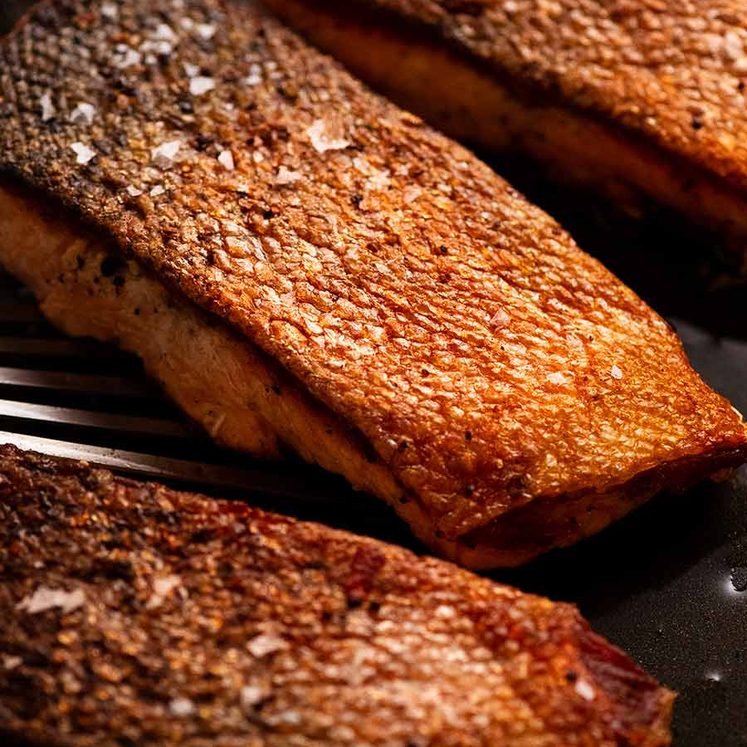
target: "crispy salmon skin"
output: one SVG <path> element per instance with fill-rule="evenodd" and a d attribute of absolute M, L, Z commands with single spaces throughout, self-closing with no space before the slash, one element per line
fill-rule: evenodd
<path fill-rule="evenodd" d="M 551 218 L 530 204 L 470 153 L 371 92 L 264 12 L 242 2 L 143 0 L 93 4 L 66 1 L 42 4 L 0 47 L 0 168 L 6 176 L 0 194 L 0 260 L 33 288 L 50 318 L 72 333 L 114 340 L 139 353 L 180 404 L 224 443 L 268 455 L 287 445 L 388 501 L 433 548 L 471 566 L 513 565 L 599 530 L 664 487 L 679 488 L 744 461 L 747 438 L 742 418 L 693 372 L 672 329 L 627 288 L 581 250 Z"/>
<path fill-rule="evenodd" d="M 734 0 L 618 0 L 334 0 L 266 0 L 283 17 L 389 95 L 454 136 L 493 150 L 519 151 L 536 159 L 556 178 L 601 188 L 629 207 L 640 208 L 637 195 L 643 194 L 724 235 L 735 262 L 747 273 L 747 136 L 744 119 L 747 72 L 747 29 L 743 4 Z"/>
<path fill-rule="evenodd" d="M 333 745 L 457 745 L 651 747 L 669 744 L 668 724 L 673 696 L 619 651 L 591 631 L 575 609 L 481 579 L 450 565 L 371 540 L 230 503 L 121 479 L 86 466 L 1 447 L 0 464 L 0 735 L 29 744 L 193 744 L 290 746 Z"/>

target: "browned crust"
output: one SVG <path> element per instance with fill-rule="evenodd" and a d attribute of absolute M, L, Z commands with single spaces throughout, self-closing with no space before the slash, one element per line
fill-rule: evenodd
<path fill-rule="evenodd" d="M 398 481 L 417 497 L 432 522 L 432 536 L 450 542 L 533 500 L 557 500 L 583 492 L 604 494 L 661 465 L 702 458 L 702 475 L 716 467 L 708 457 L 728 453 L 735 464 L 745 458 L 745 430 L 741 418 L 692 371 L 674 334 L 645 304 L 575 245 L 566 233 L 465 151 L 365 89 L 278 24 L 241 3 L 189 0 L 170 33 L 157 26 L 172 15 L 169 1 L 120 3 L 118 22 L 70 0 L 43 7 L 1 47 L 0 167 L 49 192 L 116 239 L 119 246 L 175 289 L 231 325 L 286 368 L 323 404 L 361 433 Z M 205 96 L 189 95 L 184 63 L 197 65 L 217 86 Z M 153 163 L 152 148 L 176 139 L 183 143 L 178 160 L 166 168 Z M 310 134 L 321 127 L 348 146 L 319 153 Z M 71 122 L 68 115 L 79 100 L 96 105 L 93 123 Z M 159 35 L 173 38 L 171 55 L 150 61 L 143 44 L 157 45 Z M 87 165 L 78 164 L 71 145 L 77 141 L 97 151 Z M 111 59 L 125 56 L 136 48 L 141 62 L 122 71 Z M 41 99 L 48 91 L 59 112 L 43 123 Z M 216 155 L 230 148 L 237 168 L 227 172 Z M 292 185 L 279 183 L 281 168 L 301 175 Z M 166 188 L 162 196 L 149 195 L 153 186 Z M 133 198 L 127 187 L 144 191 Z"/>
<path fill-rule="evenodd" d="M 681 161 L 685 168 L 700 167 L 742 191 L 747 190 L 747 130 L 744 125 L 745 85 L 747 77 L 747 28 L 742 5 L 736 0 L 713 0 L 607 3 L 594 0 L 579 3 L 574 0 L 511 0 L 356 0 L 342 4 L 335 0 L 314 0 L 308 4 L 347 12 L 357 5 L 361 12 L 397 28 L 438 40 L 471 59 L 527 100 L 559 105 L 592 115 L 601 121 L 656 147 Z"/>
<path fill-rule="evenodd" d="M 639 214 L 655 205 L 665 205 L 720 236 L 731 264 L 747 273 L 747 192 L 701 161 L 659 142 L 592 107 L 585 107 L 558 87 L 500 63 L 502 58 L 486 44 L 478 51 L 449 31 L 466 7 L 448 5 L 449 21 L 442 24 L 413 11 L 405 4 L 361 0 L 347 4 L 332 0 L 264 0 L 280 17 L 318 46 L 346 64 L 356 75 L 456 139 L 490 151 L 508 151 L 530 157 L 553 181 L 600 190 L 631 214 Z M 575 21 L 562 14 L 556 19 L 568 39 L 576 32 L 575 43 L 582 48 L 588 46 L 585 31 L 574 27 Z M 702 115 L 692 114 L 692 127 L 698 132 L 704 127 Z M 478 3 L 470 12 L 481 15 Z M 545 59 L 542 64 L 551 67 L 553 61 Z"/>
<path fill-rule="evenodd" d="M 121 479 L 79 463 L 60 461 L 3 447 L 0 451 L 0 641 L 0 734 L 34 744 L 155 743 L 298 745 L 406 744 L 453 745 L 632 745 L 651 747 L 669 744 L 668 725 L 673 696 L 608 643 L 591 632 L 575 608 L 522 593 L 388 545 L 228 503 Z M 34 611 L 28 605 L 42 589 L 77 594 L 78 604 L 67 613 L 58 607 Z"/>

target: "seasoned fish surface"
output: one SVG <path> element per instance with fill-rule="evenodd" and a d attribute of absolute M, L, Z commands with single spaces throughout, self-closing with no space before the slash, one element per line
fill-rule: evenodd
<path fill-rule="evenodd" d="M 378 542 L 229 503 L 120 479 L 78 463 L 63 462 L 5 447 L 0 450 L 0 620 L 0 735 L 37 744 L 91 745 L 104 743 L 258 745 L 448 745 L 563 746 L 667 745 L 672 695 L 591 630 L 575 609 L 498 585 L 448 565 Z"/>
<path fill-rule="evenodd" d="M 75 333 L 117 338 L 144 355 L 173 393 L 203 365 L 203 343 L 170 367 L 142 342 L 151 326 L 189 317 L 198 329 L 214 324 L 248 346 L 252 360 L 233 368 L 242 355 L 233 348 L 227 370 L 287 378 L 290 383 L 256 387 L 242 398 L 268 437 L 235 436 L 232 445 L 270 452 L 273 435 L 389 501 L 428 544 L 468 565 L 514 564 L 598 530 L 664 487 L 681 487 L 744 460 L 746 435 L 741 417 L 690 369 L 678 340 L 662 319 L 575 244 L 553 220 L 525 200 L 472 155 L 365 88 L 274 20 L 245 3 L 204 0 L 85 4 L 69 1 L 43 5 L 0 46 L 0 168 L 8 175 L 3 198 L 9 220 L 0 231 L 0 259 L 35 288 L 53 319 Z M 128 274 L 99 278 L 84 255 L 87 246 L 93 254 L 116 251 L 135 278 L 157 283 L 159 319 L 141 316 L 127 294 Z M 124 309 L 135 328 L 137 333 L 120 333 Z M 108 304 L 99 316 L 88 312 L 94 301 Z M 90 320 L 111 319 L 109 335 Z M 49 261 L 60 261 L 60 272 L 48 274 Z M 285 393 L 300 407 L 287 409 Z M 41 240 L 32 242 L 32 222 Z"/>
<path fill-rule="evenodd" d="M 266 0 L 269 5 L 369 81 L 453 135 L 490 148 L 525 152 L 546 165 L 555 177 L 604 188 L 618 200 L 633 201 L 639 192 L 725 234 L 737 261 L 747 273 L 747 135 L 744 120 L 747 67 L 747 29 L 743 4 L 735 0 L 613 0 L 467 0 Z"/>

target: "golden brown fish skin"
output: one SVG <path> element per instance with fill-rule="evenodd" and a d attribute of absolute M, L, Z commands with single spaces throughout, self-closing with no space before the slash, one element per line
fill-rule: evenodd
<path fill-rule="evenodd" d="M 362 438 L 403 488 L 404 500 L 393 505 L 430 544 L 471 565 L 511 564 L 599 529 L 652 494 L 635 488 L 637 478 L 656 470 L 677 485 L 682 471 L 692 480 L 744 461 L 747 437 L 742 419 L 690 369 L 677 336 L 639 298 L 578 248 L 559 226 L 463 149 L 371 92 L 275 21 L 244 3 L 188 0 L 176 14 L 170 0 L 120 2 L 114 19 L 99 7 L 68 1 L 45 5 L 0 46 L 0 169 L 60 200 L 171 289 L 231 326 L 283 367 L 319 402 Z M 465 548 L 464 536 L 505 521 L 532 502 L 560 507 L 568 497 L 599 496 L 602 509 L 581 521 L 567 515 L 562 537 L 525 537 L 525 546 L 506 554 L 498 547 Z M 80 102 L 94 106 L 90 117 L 79 111 Z M 182 144 L 174 158 L 166 158 L 175 140 Z"/>
<path fill-rule="evenodd" d="M 220 501 L 118 478 L 85 465 L 22 452 L 6 445 L 0 453 L 0 735 L 37 744 L 91 745 L 101 743 L 259 745 L 503 745 L 507 747 L 654 746 L 670 744 L 668 726 L 673 695 L 588 627 L 576 609 L 492 583 L 451 566 L 386 544 L 252 509 L 242 503 Z M 71 609 L 32 607 L 45 592 L 64 591 Z"/>
<path fill-rule="evenodd" d="M 289 23 L 385 93 L 455 137 L 492 149 L 518 151 L 537 159 L 554 178 L 604 189 L 616 200 L 637 209 L 641 193 L 724 235 L 736 263 L 747 273 L 747 152 L 743 114 L 747 74 L 747 25 L 739 2 L 718 0 L 603 2 L 599 0 L 540 0 L 455 2 L 440 0 L 264 0 Z"/>

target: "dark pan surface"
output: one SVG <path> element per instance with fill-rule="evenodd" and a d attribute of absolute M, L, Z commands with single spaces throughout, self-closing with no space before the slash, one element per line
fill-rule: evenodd
<path fill-rule="evenodd" d="M 491 574 L 496 578 L 551 597 L 576 602 L 598 631 L 620 645 L 680 696 L 675 708 L 675 745 L 686 747 L 747 746 L 747 468 L 727 483 L 703 486 L 682 496 L 663 496 L 602 534 L 570 550 L 556 552 L 520 570 Z M 133 449 L 200 466 L 187 474 L 187 482 L 203 490 L 212 482 L 212 492 L 243 496 L 263 506 L 415 547 L 403 525 L 379 502 L 351 491 L 342 481 L 300 464 L 282 469 L 218 450 L 194 430 L 144 380 L 135 360 L 102 346 L 65 347 L 60 336 L 40 320 L 27 293 L 5 278 L 0 283 L 0 432 L 50 439 L 58 443 L 83 444 L 129 451 Z M 692 361 L 703 377 L 743 412 L 747 412 L 747 288 L 732 283 L 714 260 L 713 246 L 669 215 L 636 222 L 613 216 L 587 196 L 555 190 L 526 177 L 537 170 L 520 163 L 500 163 L 495 166 L 564 223 L 587 251 L 597 256 L 674 325 L 684 341 Z M 12 384 L 19 370 L 61 374 L 116 375 L 126 380 L 119 394 L 91 394 L 69 389 Z M 109 416 L 123 413 L 155 419 L 167 435 L 150 439 L 112 425 Z M 0 1 L 0 33 L 29 2 L 14 0 Z M 43 411 L 27 405 L 62 407 L 68 423 L 44 421 Z M 222 469 L 222 482 L 201 469 L 204 464 Z M 89 413 L 81 422 L 80 410 Z"/>
<path fill-rule="evenodd" d="M 500 579 L 553 597 L 576 602 L 599 631 L 620 645 L 679 695 L 674 712 L 675 745 L 683 747 L 731 747 L 747 743 L 747 470 L 743 468 L 728 483 L 706 485 L 680 496 L 662 496 L 596 537 L 566 551 L 554 553 L 518 571 L 500 574 Z M 639 222 L 612 216 L 584 194 L 563 194 L 527 180 L 526 164 L 497 164 L 518 186 L 562 221 L 586 250 L 595 255 L 672 323 L 684 342 L 693 365 L 710 385 L 727 397 L 742 413 L 747 412 L 747 287 L 734 282 L 716 260 L 717 248 L 672 216 L 658 214 Z"/>

